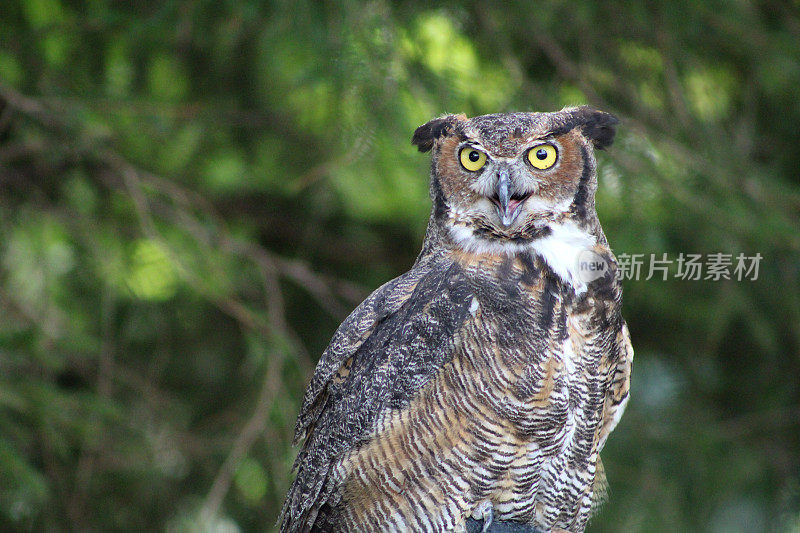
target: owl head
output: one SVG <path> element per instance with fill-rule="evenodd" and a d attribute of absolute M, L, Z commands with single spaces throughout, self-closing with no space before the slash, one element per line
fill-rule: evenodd
<path fill-rule="evenodd" d="M 449 115 L 437 118 L 417 128 L 411 141 L 423 152 L 432 151 L 431 193 L 433 208 L 431 224 L 436 224 L 443 237 L 470 251 L 514 254 L 527 249 L 548 238 L 570 239 L 579 233 L 596 242 L 600 230 L 594 207 L 594 196 L 597 186 L 594 148 L 603 149 L 612 143 L 617 122 L 615 116 L 583 106 L 550 113 L 516 113 L 487 115 L 469 118 L 463 115 Z"/>

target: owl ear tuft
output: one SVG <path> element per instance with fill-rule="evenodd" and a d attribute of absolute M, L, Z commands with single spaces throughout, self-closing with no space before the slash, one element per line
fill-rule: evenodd
<path fill-rule="evenodd" d="M 580 127 L 582 133 L 587 139 L 591 140 L 596 149 L 604 149 L 612 144 L 616 133 L 616 125 L 620 122 L 614 115 L 594 109 L 588 106 L 581 106 L 571 110 L 569 123 L 570 129 Z"/>
<path fill-rule="evenodd" d="M 453 131 L 456 124 L 461 121 L 466 119 L 465 115 L 462 114 L 458 115 L 449 115 L 437 118 L 430 121 L 417 128 L 414 133 L 411 140 L 412 144 L 417 146 L 420 152 L 426 152 L 431 150 L 437 140 L 443 136 L 448 135 Z"/>

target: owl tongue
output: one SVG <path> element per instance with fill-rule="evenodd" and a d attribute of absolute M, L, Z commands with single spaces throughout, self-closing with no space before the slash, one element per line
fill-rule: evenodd
<path fill-rule="evenodd" d="M 524 200 L 524 198 L 519 199 L 511 198 L 510 198 L 508 202 L 507 212 L 512 215 L 516 209 Z"/>
<path fill-rule="evenodd" d="M 501 202 L 498 206 L 498 209 L 502 224 L 506 227 L 509 227 L 516 220 L 520 206 L 527 198 L 527 196 L 520 198 L 510 198 L 504 210 Z"/>

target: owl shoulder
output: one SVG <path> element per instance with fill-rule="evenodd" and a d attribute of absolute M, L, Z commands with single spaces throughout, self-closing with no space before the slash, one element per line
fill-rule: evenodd
<path fill-rule="evenodd" d="M 312 520 L 316 511 L 335 495 L 337 482 L 331 470 L 337 462 L 369 439 L 381 417 L 392 410 L 404 408 L 419 390 L 427 384 L 440 368 L 452 358 L 458 331 L 466 321 L 472 302 L 471 290 L 463 275 L 463 269 L 444 254 L 432 254 L 418 262 L 412 270 L 377 289 L 342 323 L 322 356 L 306 393 L 296 427 L 296 440 L 305 440 L 295 463 L 297 475 L 287 497 L 282 516 L 283 524 Z"/>

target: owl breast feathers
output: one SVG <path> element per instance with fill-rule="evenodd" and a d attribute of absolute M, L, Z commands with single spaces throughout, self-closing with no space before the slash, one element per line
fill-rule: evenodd
<path fill-rule="evenodd" d="M 422 151 L 432 151 L 430 187 L 432 210 L 422 251 L 410 271 L 378 288 L 340 326 L 321 359 L 305 395 L 296 430 L 296 441 L 305 439 L 295 464 L 297 476 L 289 491 L 280 519 L 281 531 L 475 531 L 495 531 L 583 531 L 591 512 L 606 491 L 599 454 L 627 404 L 633 350 L 621 312 L 621 288 L 616 276 L 617 266 L 595 212 L 594 199 L 597 183 L 594 149 L 611 145 L 617 120 L 610 115 L 581 106 L 552 113 L 520 113 L 479 116 L 448 115 L 418 127 L 412 141 Z"/>

